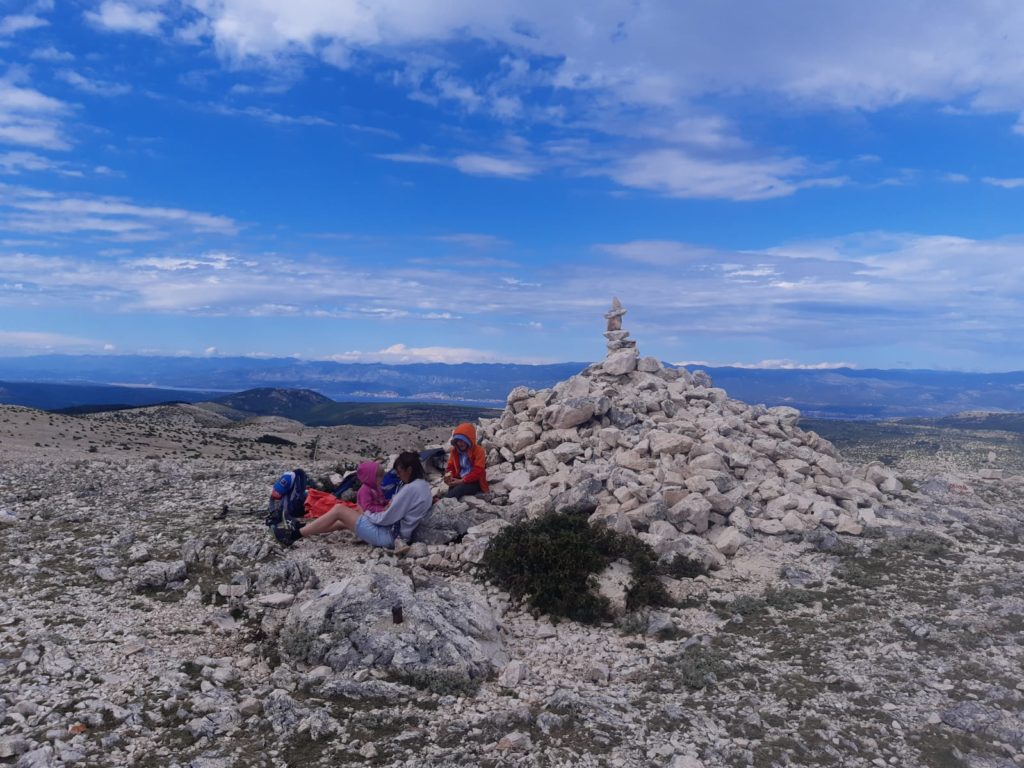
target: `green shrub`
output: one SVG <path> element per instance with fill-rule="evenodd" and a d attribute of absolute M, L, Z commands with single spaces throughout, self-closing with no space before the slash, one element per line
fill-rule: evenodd
<path fill-rule="evenodd" d="M 631 564 L 632 583 L 626 594 L 626 607 L 631 610 L 647 605 L 670 605 L 671 601 L 659 578 L 659 568 L 654 551 L 637 538 L 588 525 L 586 512 L 561 512 L 508 526 L 492 540 L 481 563 L 485 576 L 509 592 L 514 599 L 526 601 L 534 611 L 587 623 L 594 623 L 610 617 L 608 600 L 594 591 L 594 578 L 615 560 L 624 559 Z"/>

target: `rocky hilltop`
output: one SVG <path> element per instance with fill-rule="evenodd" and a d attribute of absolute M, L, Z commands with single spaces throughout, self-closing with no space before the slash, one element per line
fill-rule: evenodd
<path fill-rule="evenodd" d="M 990 465 L 1011 449 L 1003 437 L 980 469 L 972 456 L 851 466 L 819 435 L 799 429 L 797 412 L 734 401 L 705 376 L 667 368 L 638 354 L 616 303 L 606 316 L 607 359 L 548 390 L 515 389 L 500 417 L 479 426 L 494 481 L 490 495 L 440 502 L 406 556 L 371 549 L 340 532 L 281 551 L 260 523 L 268 487 L 278 473 L 301 462 L 316 477 L 338 470 L 338 460 L 437 444 L 437 430 L 314 429 L 278 418 L 236 423 L 185 405 L 73 417 L 0 407 L 0 762 L 17 766 L 154 766 L 210 768 L 253 766 L 747 766 L 1012 766 L 1024 764 L 1022 502 L 1024 474 Z M 495 534 L 516 522 L 563 510 L 585 511 L 591 523 L 641 538 L 663 561 L 685 556 L 707 568 L 701 576 L 662 579 L 673 606 L 622 613 L 618 621 L 589 626 L 534 615 L 479 578 L 477 565 Z M 309 462 L 309 446 L 319 439 L 318 459 Z"/>

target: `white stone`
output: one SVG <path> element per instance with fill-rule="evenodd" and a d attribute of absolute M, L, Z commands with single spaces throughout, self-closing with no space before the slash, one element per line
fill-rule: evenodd
<path fill-rule="evenodd" d="M 716 529 L 709 535 L 709 539 L 716 548 L 724 555 L 730 557 L 734 555 L 738 550 L 748 539 L 735 527 L 731 525 Z"/>
<path fill-rule="evenodd" d="M 580 425 L 590 420 L 595 414 L 595 402 L 592 398 L 580 397 L 569 399 L 548 407 L 544 413 L 544 423 L 551 429 L 569 429 Z"/>
<path fill-rule="evenodd" d="M 292 604 L 295 596 L 289 593 L 280 592 L 263 595 L 257 598 L 257 602 L 261 605 L 269 607 L 286 607 Z"/>
<path fill-rule="evenodd" d="M 855 521 L 849 514 L 841 513 L 838 518 L 835 527 L 836 532 L 853 535 L 860 535 L 863 531 L 863 526 Z"/>
<path fill-rule="evenodd" d="M 649 533 L 657 538 L 664 539 L 673 540 L 679 536 L 680 532 L 674 525 L 666 521 L 660 520 L 656 520 L 649 525 Z"/>
<path fill-rule="evenodd" d="M 670 433 L 657 430 L 649 433 L 647 437 L 650 451 L 654 456 L 663 455 L 672 455 L 688 452 L 694 443 L 693 439 L 685 435 Z"/>
<path fill-rule="evenodd" d="M 770 535 L 780 535 L 786 532 L 786 529 L 780 520 L 772 519 L 757 518 L 751 521 L 751 527 L 755 530 Z"/>
<path fill-rule="evenodd" d="M 554 474 L 558 468 L 559 460 L 551 449 L 539 452 L 534 458 L 537 464 L 541 466 L 548 475 Z"/>
<path fill-rule="evenodd" d="M 619 466 L 639 472 L 648 468 L 648 460 L 640 455 L 636 450 L 619 450 L 613 457 L 614 462 Z"/>
<path fill-rule="evenodd" d="M 497 749 L 504 751 L 529 751 L 532 747 L 531 737 L 525 732 L 514 731 L 501 738 L 497 744 Z"/>
<path fill-rule="evenodd" d="M 524 663 L 518 660 L 510 661 L 502 671 L 498 679 L 499 685 L 509 688 L 515 688 L 526 679 L 528 673 L 528 669 Z"/>
<path fill-rule="evenodd" d="M 637 353 L 635 349 L 622 349 L 609 354 L 602 364 L 602 371 L 608 375 L 619 376 L 628 374 L 636 370 L 637 364 Z"/>
<path fill-rule="evenodd" d="M 629 563 L 623 560 L 616 560 L 607 567 L 597 578 L 597 593 L 608 599 L 611 611 L 615 614 L 620 614 L 624 612 L 626 607 L 626 593 L 632 582 L 631 569 Z"/>
<path fill-rule="evenodd" d="M 796 533 L 803 532 L 813 526 L 813 522 L 808 520 L 803 516 L 794 511 L 791 511 L 786 513 L 780 521 L 788 533 Z"/>
<path fill-rule="evenodd" d="M 504 477 L 502 484 L 509 490 L 524 489 L 529 486 L 531 479 L 529 473 L 525 470 L 514 470 Z"/>
<path fill-rule="evenodd" d="M 657 358 L 650 356 L 646 356 L 639 359 L 637 363 L 637 370 L 642 372 L 655 373 L 663 368 L 660 362 Z"/>

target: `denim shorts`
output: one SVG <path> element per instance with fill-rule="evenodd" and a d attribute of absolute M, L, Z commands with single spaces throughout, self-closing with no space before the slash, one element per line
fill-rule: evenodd
<path fill-rule="evenodd" d="M 361 515 L 357 521 L 355 532 L 358 538 L 372 546 L 382 547 L 390 549 L 394 549 L 394 537 L 391 526 L 384 526 L 378 525 L 370 521 L 365 515 Z"/>

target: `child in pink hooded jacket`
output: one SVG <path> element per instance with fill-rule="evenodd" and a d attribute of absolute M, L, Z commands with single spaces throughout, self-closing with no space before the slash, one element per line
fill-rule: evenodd
<path fill-rule="evenodd" d="M 384 474 L 383 466 L 374 461 L 360 462 L 357 468 L 356 473 L 361 485 L 357 495 L 356 503 L 361 512 L 371 512 L 376 513 L 382 511 L 389 505 L 380 486 L 380 482 Z"/>

